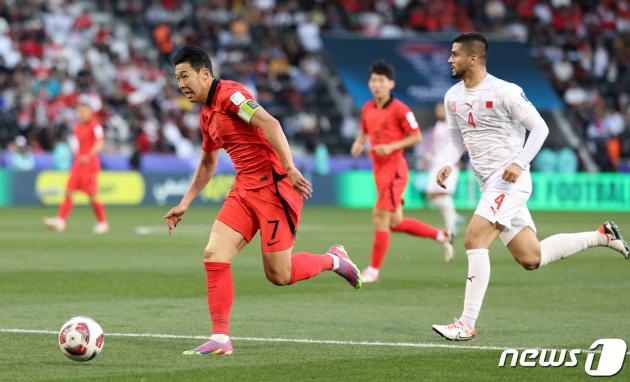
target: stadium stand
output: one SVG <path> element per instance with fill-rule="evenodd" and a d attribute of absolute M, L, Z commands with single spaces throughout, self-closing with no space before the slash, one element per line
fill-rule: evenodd
<path fill-rule="evenodd" d="M 628 1 L 509 0 L 475 1 L 348 0 L 342 1 L 219 0 L 205 1 L 143 0 L 130 1 L 2 0 L 0 4 L 0 90 L 0 163 L 8 167 L 10 155 L 17 150 L 16 136 L 23 136 L 36 157 L 35 168 L 47 160 L 37 160 L 40 153 L 51 152 L 69 129 L 69 110 L 78 93 L 90 92 L 100 96 L 111 160 L 105 160 L 105 168 L 134 168 L 152 160 L 139 160 L 145 154 L 174 154 L 187 164 L 198 152 L 197 109 L 186 102 L 176 88 L 169 60 L 173 52 L 185 44 L 198 44 L 208 49 L 221 77 L 244 82 L 267 109 L 280 119 L 297 153 L 313 153 L 324 144 L 336 164 L 335 154 L 345 154 L 357 122 L 342 113 L 344 98 L 337 94 L 341 86 L 322 49 L 321 33 L 350 32 L 367 36 L 396 37 L 415 32 L 453 32 L 475 30 L 524 41 L 566 105 L 564 111 L 573 129 L 584 141 L 602 171 L 630 170 L 630 42 L 630 5 Z M 364 163 L 355 163 L 350 168 L 362 167 Z"/>

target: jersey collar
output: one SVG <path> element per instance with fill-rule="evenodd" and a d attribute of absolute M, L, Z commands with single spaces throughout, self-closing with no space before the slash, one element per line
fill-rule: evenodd
<path fill-rule="evenodd" d="M 214 79 L 213 78 L 212 84 L 209 91 L 205 104 L 208 106 L 212 106 L 212 102 L 214 97 L 216 93 L 217 88 L 219 84 L 220 80 Z"/>
<path fill-rule="evenodd" d="M 390 98 L 384 103 L 382 107 L 378 107 L 378 105 L 376 105 L 376 101 L 375 104 L 377 107 L 377 108 L 384 109 L 388 107 L 392 102 L 394 99 L 393 95 L 392 97 L 391 95 Z"/>

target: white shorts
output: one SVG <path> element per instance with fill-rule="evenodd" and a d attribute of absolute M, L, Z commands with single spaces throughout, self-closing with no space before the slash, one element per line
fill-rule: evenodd
<path fill-rule="evenodd" d="M 506 247 L 512 239 L 524 228 L 529 227 L 536 233 L 536 228 L 526 204 L 532 192 L 532 186 L 531 175 L 529 171 L 523 171 L 518 179 L 515 183 L 506 182 L 502 178 L 503 168 L 492 175 L 483 188 L 481 198 L 474 213 L 500 226 L 502 230 L 499 236 Z"/>
<path fill-rule="evenodd" d="M 450 175 L 447 179 L 445 185 L 446 185 L 446 189 L 439 186 L 436 181 L 438 171 L 441 169 L 441 166 L 432 166 L 428 172 L 426 192 L 429 193 L 447 193 L 452 195 L 456 190 L 459 173 L 459 167 L 454 166 Z"/>

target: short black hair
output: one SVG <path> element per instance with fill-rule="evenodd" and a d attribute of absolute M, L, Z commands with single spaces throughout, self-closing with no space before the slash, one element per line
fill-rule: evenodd
<path fill-rule="evenodd" d="M 179 50 L 172 60 L 174 65 L 177 65 L 184 62 L 188 62 L 192 67 L 195 71 L 199 72 L 203 67 L 208 68 L 211 74 L 213 75 L 212 63 L 207 53 L 201 48 L 196 46 L 188 45 Z"/>
<path fill-rule="evenodd" d="M 475 53 L 481 58 L 485 61 L 488 55 L 489 47 L 488 43 L 484 35 L 478 32 L 468 32 L 459 35 L 453 39 L 452 43 L 461 43 L 465 48 L 468 54 L 469 55 Z"/>
<path fill-rule="evenodd" d="M 371 65 L 369 75 L 374 74 L 383 75 L 387 77 L 388 79 L 393 80 L 395 76 L 395 70 L 392 65 L 389 64 L 383 60 L 380 60 L 375 62 Z"/>

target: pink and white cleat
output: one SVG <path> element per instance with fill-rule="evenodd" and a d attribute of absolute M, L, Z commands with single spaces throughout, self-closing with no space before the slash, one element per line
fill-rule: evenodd
<path fill-rule="evenodd" d="M 619 231 L 619 227 L 612 221 L 607 221 L 598 228 L 599 232 L 606 237 L 607 241 L 607 246 L 615 250 L 621 254 L 626 260 L 630 259 L 630 251 L 628 243 L 623 239 L 623 237 Z"/>
<path fill-rule="evenodd" d="M 444 338 L 448 340 L 460 341 L 464 341 L 473 340 L 476 336 L 476 331 L 474 328 L 470 329 L 465 326 L 460 320 L 456 319 L 455 318 L 455 322 L 449 325 L 432 325 L 432 329 L 438 334 Z"/>
<path fill-rule="evenodd" d="M 224 343 L 223 343 L 210 339 L 208 341 L 194 349 L 188 350 L 183 352 L 184 355 L 229 355 L 233 354 L 233 348 L 230 340 Z"/>
<path fill-rule="evenodd" d="M 327 253 L 337 257 L 339 260 L 339 265 L 335 272 L 348 281 L 348 283 L 356 289 L 361 288 L 362 282 L 361 273 L 358 267 L 352 262 L 347 253 L 345 249 L 342 245 L 332 245 L 327 252 Z"/>
<path fill-rule="evenodd" d="M 369 266 L 369 267 L 365 268 L 361 273 L 362 283 L 371 283 L 378 282 L 379 280 L 379 269 L 373 268 Z"/>

